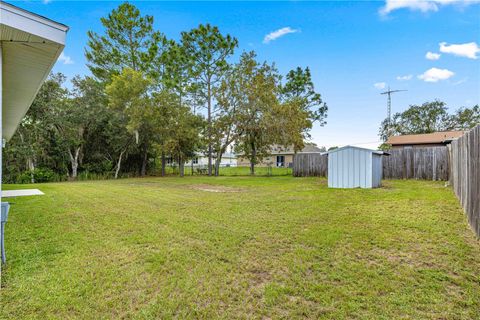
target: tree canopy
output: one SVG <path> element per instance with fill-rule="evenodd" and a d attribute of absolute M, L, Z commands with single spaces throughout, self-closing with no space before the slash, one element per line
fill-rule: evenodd
<path fill-rule="evenodd" d="M 229 67 L 227 59 L 233 54 L 235 49 L 238 45 L 238 40 L 230 35 L 222 35 L 218 27 L 207 24 L 205 25 L 201 24 L 198 27 L 188 32 L 182 32 L 181 37 L 181 45 L 186 58 L 190 63 L 187 64 L 189 76 L 192 82 L 192 86 L 190 86 L 193 91 L 194 98 L 193 102 L 200 107 L 206 107 L 207 113 L 207 121 L 206 134 L 208 153 L 208 175 L 212 174 L 213 133 L 213 112 L 212 108 L 214 95 L 222 79 Z"/>
<path fill-rule="evenodd" d="M 136 71 L 140 71 L 151 74 L 155 74 L 155 68 L 153 62 L 158 55 L 161 47 L 165 41 L 165 36 L 158 31 L 155 31 L 153 27 L 154 18 L 151 16 L 142 16 L 139 10 L 132 4 L 125 2 L 115 9 L 106 17 L 100 19 L 105 31 L 102 36 L 92 31 L 87 32 L 88 38 L 87 46 L 85 54 L 88 61 L 88 66 L 94 75 L 100 80 L 109 82 L 114 74 L 119 74 L 125 68 L 130 68 Z"/>
<path fill-rule="evenodd" d="M 480 123 L 480 109 L 478 105 L 471 108 L 461 108 L 451 115 L 449 112 L 446 103 L 436 100 L 431 102 L 426 102 L 421 105 L 410 105 L 405 111 L 394 114 L 390 123 L 387 118 L 382 122 L 380 127 L 379 134 L 382 140 L 386 141 L 388 137 L 394 135 L 417 134 L 431 133 L 439 131 L 460 130 L 467 130 L 472 128 L 476 125 Z"/>
<path fill-rule="evenodd" d="M 212 173 L 213 161 L 218 175 L 222 155 L 235 145 L 235 150 L 251 160 L 251 172 L 254 173 L 255 164 L 268 154 L 272 145 L 277 145 L 301 149 L 314 123 L 324 125 L 328 108 L 315 88 L 309 68 L 296 68 L 287 73 L 284 79 L 272 62 L 258 61 L 255 52 L 244 52 L 238 57 L 233 56 L 239 41 L 233 36 L 221 32 L 217 26 L 205 24 L 181 33 L 178 41 L 167 39 L 163 33 L 155 28 L 153 16 L 143 15 L 135 5 L 125 1 L 100 20 L 104 30 L 97 32 L 89 31 L 85 54 L 91 76 L 76 76 L 68 81 L 63 74 L 52 74 L 44 84 L 16 133 L 5 150 L 6 181 L 21 182 L 102 177 L 119 177 L 123 175 L 144 175 L 157 172 L 157 160 L 161 161 L 161 173 L 165 175 L 165 166 L 167 158 L 177 165 L 183 175 L 183 164 L 202 153 L 209 157 L 208 173 Z"/>

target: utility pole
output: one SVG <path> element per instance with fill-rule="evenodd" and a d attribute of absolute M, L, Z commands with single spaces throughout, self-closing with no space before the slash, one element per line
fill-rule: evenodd
<path fill-rule="evenodd" d="M 407 91 L 409 90 L 390 90 L 390 87 L 388 87 L 388 90 L 384 92 L 380 93 L 383 95 L 387 95 L 387 110 L 388 128 L 388 132 L 390 132 L 391 126 L 391 120 L 392 122 L 391 115 L 391 94 L 398 92 Z"/>

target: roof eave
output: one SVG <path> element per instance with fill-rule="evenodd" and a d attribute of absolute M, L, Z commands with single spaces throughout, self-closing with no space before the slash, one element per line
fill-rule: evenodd
<path fill-rule="evenodd" d="M 12 137 L 23 117 L 28 110 L 42 84 L 47 77 L 62 51 L 65 45 L 66 33 L 69 29 L 67 26 L 2 1 L 0 1 L 0 21 L 2 48 L 2 74 L 9 74 L 3 79 L 2 88 L 3 92 L 2 99 L 2 137 L 8 141 Z"/>
<path fill-rule="evenodd" d="M 39 15 L 25 10 L 18 7 L 2 1 L 0 1 L 0 14 L 1 18 L 0 23 L 4 25 L 42 38 L 46 40 L 51 41 L 60 45 L 65 45 L 66 33 L 69 29 L 69 27 L 65 25 Z"/>

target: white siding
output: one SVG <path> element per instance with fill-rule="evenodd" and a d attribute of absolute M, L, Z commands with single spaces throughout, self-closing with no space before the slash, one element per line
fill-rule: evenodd
<path fill-rule="evenodd" d="M 231 167 L 236 167 L 237 165 L 237 160 L 236 158 L 228 157 L 222 157 L 220 165 L 222 167 L 230 166 Z M 197 163 L 194 163 L 194 167 L 204 167 L 208 166 L 208 157 L 199 155 L 197 158 L 198 159 Z M 191 166 L 191 160 L 187 162 L 186 162 L 185 166 Z M 212 159 L 212 164 L 215 165 L 215 159 Z"/>
<path fill-rule="evenodd" d="M 348 146 L 328 153 L 328 186 L 334 188 L 367 188 L 378 187 L 381 185 L 382 171 L 382 155 L 373 150 Z"/>
<path fill-rule="evenodd" d="M 373 180 L 373 187 L 380 187 L 381 185 L 381 181 L 383 173 L 382 162 L 382 156 L 377 154 L 372 154 L 373 158 L 372 159 L 372 168 L 373 176 L 372 174 Z"/>

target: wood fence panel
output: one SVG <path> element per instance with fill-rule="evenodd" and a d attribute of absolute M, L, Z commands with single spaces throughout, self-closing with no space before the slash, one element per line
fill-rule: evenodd
<path fill-rule="evenodd" d="M 390 151 L 390 156 L 383 156 L 383 177 L 386 179 L 413 179 L 436 180 L 449 180 L 449 153 L 447 147 L 442 146 L 440 147 L 431 147 L 400 149 L 395 149 Z M 328 157 L 326 154 L 322 155 L 317 153 L 311 153 L 307 154 L 298 154 L 294 156 L 293 165 L 293 175 L 297 177 L 314 176 L 319 176 L 326 177 L 328 173 Z"/>
<path fill-rule="evenodd" d="M 314 176 L 325 177 L 327 176 L 328 156 L 317 153 L 303 153 L 294 155 L 293 164 L 293 176 L 298 177 Z"/>
<path fill-rule="evenodd" d="M 383 157 L 383 174 L 385 179 L 413 179 L 436 180 L 448 180 L 449 172 L 449 155 L 447 147 L 441 146 L 439 147 L 430 147 L 399 149 L 394 149 L 390 151 L 390 156 Z"/>
<path fill-rule="evenodd" d="M 466 213 L 469 222 L 476 235 L 480 238 L 480 124 L 460 138 L 452 142 L 451 146 L 449 147 L 451 163 L 450 170 L 450 178 L 449 180 L 453 187 L 454 191 Z"/>

